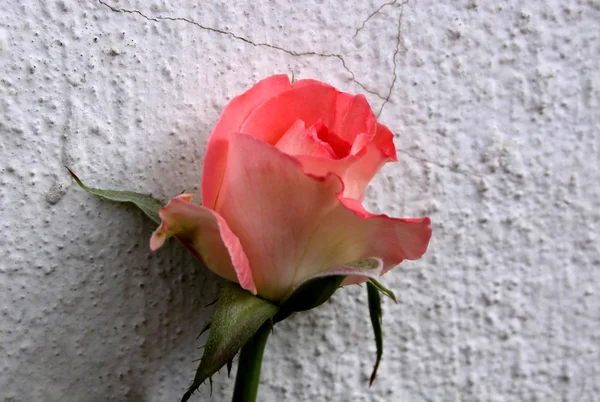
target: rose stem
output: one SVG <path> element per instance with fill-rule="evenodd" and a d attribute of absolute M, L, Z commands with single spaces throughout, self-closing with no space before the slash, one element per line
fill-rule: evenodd
<path fill-rule="evenodd" d="M 269 319 L 259 329 L 246 343 L 241 350 L 239 359 L 234 392 L 232 402 L 255 402 L 258 390 L 261 367 L 264 349 L 269 335 L 272 329 L 272 324 Z"/>

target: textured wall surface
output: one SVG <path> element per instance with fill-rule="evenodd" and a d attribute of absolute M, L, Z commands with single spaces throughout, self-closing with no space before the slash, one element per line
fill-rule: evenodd
<path fill-rule="evenodd" d="M 226 102 L 264 76 L 284 72 L 324 80 L 348 92 L 365 93 L 383 122 L 396 133 L 400 162 L 385 167 L 367 192 L 367 208 L 397 216 L 432 216 L 435 232 L 425 259 L 403 265 L 385 277 L 385 283 L 399 294 L 399 304 L 384 303 L 385 353 L 377 382 L 367 387 L 375 351 L 363 287 L 341 289 L 327 305 L 279 324 L 266 349 L 260 401 L 600 401 L 600 5 L 596 0 L 506 1 L 286 1 L 251 0 L 229 1 L 27 0 L 6 2 L 0 12 L 0 324 L 0 402 L 176 401 L 190 383 L 203 340 L 195 338 L 213 310 L 209 307 L 223 283 L 174 242 L 152 255 L 147 242 L 153 227 L 136 209 L 96 199 L 74 186 L 62 165 L 69 165 L 92 186 L 149 192 L 162 199 L 198 189 L 207 137 Z M 212 397 L 207 386 L 193 400 L 228 401 L 233 382 L 223 373 L 215 376 Z"/>

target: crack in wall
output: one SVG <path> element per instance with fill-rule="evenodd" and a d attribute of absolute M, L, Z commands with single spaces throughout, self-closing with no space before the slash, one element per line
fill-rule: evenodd
<path fill-rule="evenodd" d="M 409 0 L 406 0 L 399 5 L 400 9 L 398 20 L 396 41 L 396 45 L 394 53 L 392 58 L 393 64 L 393 79 L 388 91 L 388 93 L 377 114 L 377 117 L 379 117 L 383 111 L 384 107 L 386 106 L 390 99 L 397 80 L 397 57 L 399 53 L 400 49 L 401 39 L 402 19 L 404 10 L 403 6 L 407 4 Z M 386 5 L 384 4 L 373 14 L 368 17 L 366 21 L 382 9 Z M 396 3 L 396 0 L 392 3 Z"/>
<path fill-rule="evenodd" d="M 323 53 L 311 51 L 303 52 L 294 51 L 277 45 L 261 42 L 255 42 L 245 37 L 236 34 L 230 31 L 203 25 L 193 20 L 182 17 L 154 16 L 150 17 L 135 9 L 125 9 L 113 7 L 102 0 L 98 2 L 111 10 L 111 11 L 116 12 L 132 14 L 136 14 L 149 21 L 157 22 L 166 21 L 178 21 L 188 23 L 196 26 L 203 30 L 228 36 L 235 39 L 256 47 L 261 47 L 268 48 L 280 51 L 295 57 L 312 56 L 327 58 L 333 58 L 337 59 L 341 62 L 343 67 L 351 75 L 351 80 L 368 93 L 373 95 L 385 102 L 387 97 L 378 92 L 369 88 L 357 79 L 355 74 L 347 65 L 346 61 L 342 55 L 334 53 Z M 391 86 L 390 91 L 394 89 Z"/>
<path fill-rule="evenodd" d="M 425 163 L 431 164 L 441 168 L 457 174 L 462 175 L 470 179 L 477 178 L 483 179 L 485 177 L 480 174 L 476 172 L 472 172 L 467 170 L 460 169 L 458 163 L 454 163 L 450 165 L 428 159 L 428 158 L 415 155 L 408 151 L 402 149 L 398 149 L 399 152 L 404 154 L 415 160 Z"/>
<path fill-rule="evenodd" d="M 359 32 L 363 29 L 368 21 L 376 15 L 380 13 L 382 9 L 386 7 L 387 6 L 393 6 L 396 4 L 398 0 L 396 0 L 386 3 L 383 4 L 370 14 L 362 23 L 360 27 L 356 30 L 354 35 L 353 36 L 353 40 L 357 36 Z M 406 0 L 400 5 L 402 6 L 408 3 L 408 0 Z"/>

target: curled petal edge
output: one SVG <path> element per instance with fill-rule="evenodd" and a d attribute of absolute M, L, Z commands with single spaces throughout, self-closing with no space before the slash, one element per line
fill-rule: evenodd
<path fill-rule="evenodd" d="M 159 210 L 159 216 L 163 221 L 153 234 L 150 240 L 150 249 L 154 251 L 161 247 L 168 238 L 175 236 L 213 271 L 224 278 L 239 283 L 241 287 L 256 295 L 257 291 L 252 275 L 248 259 L 236 235 L 232 232 L 227 223 L 218 213 L 207 208 L 191 203 L 194 194 L 182 194 L 170 200 L 168 204 Z"/>

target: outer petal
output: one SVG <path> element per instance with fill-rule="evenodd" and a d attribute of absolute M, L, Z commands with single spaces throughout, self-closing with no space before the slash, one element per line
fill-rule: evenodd
<path fill-rule="evenodd" d="M 238 236 L 251 264 L 253 277 L 260 295 L 270 300 L 280 300 L 288 291 L 292 285 L 298 262 L 302 260 L 302 255 L 312 233 L 319 224 L 320 218 L 338 203 L 335 195 L 343 189 L 339 179 L 333 175 L 321 178 L 310 177 L 304 173 L 299 163 L 292 157 L 281 152 L 271 145 L 261 142 L 248 135 L 236 134 L 232 137 L 229 147 L 228 163 L 221 192 L 216 209 L 228 223 L 232 231 Z"/>
<path fill-rule="evenodd" d="M 332 268 L 368 258 L 380 258 L 384 264 L 383 269 L 384 273 L 397 265 L 405 259 L 412 260 L 420 258 L 426 251 L 431 235 L 431 223 L 428 217 L 418 219 L 392 218 L 385 215 L 376 215 L 366 212 L 358 200 L 341 198 L 337 206 L 327 216 L 323 217 L 319 229 L 313 233 L 304 258 L 300 265 L 295 280 L 295 284 L 320 273 L 326 272 Z"/>
<path fill-rule="evenodd" d="M 248 260 L 237 237 L 231 231 L 224 219 L 217 213 L 201 206 L 189 203 L 194 195 L 184 194 L 170 200 L 168 204 L 159 211 L 162 223 L 152 236 L 150 242 L 150 247 L 153 251 L 161 247 L 167 238 L 176 236 L 202 260 L 208 268 L 225 278 L 238 283 L 244 288 L 256 294 L 256 290 Z"/>
<path fill-rule="evenodd" d="M 376 279 L 383 275 L 384 262 L 379 258 L 369 257 L 364 259 L 344 264 L 344 265 L 332 268 L 326 271 L 318 273 L 311 277 L 304 279 L 304 282 L 294 284 L 295 288 L 296 289 L 306 282 L 316 278 L 331 276 L 339 276 L 343 275 L 349 277 L 343 282 L 351 281 L 347 284 L 364 282 L 370 278 Z"/>
<path fill-rule="evenodd" d="M 238 132 L 245 121 L 252 112 L 258 107 L 269 100 L 278 96 L 283 92 L 290 89 L 292 85 L 287 75 L 275 75 L 260 81 L 243 94 L 232 99 L 225 107 L 211 135 L 213 137 L 228 137 L 233 133 Z"/>
<path fill-rule="evenodd" d="M 378 123 L 375 137 L 373 139 L 372 143 L 376 145 L 382 152 L 386 157 L 393 161 L 397 161 L 397 155 L 394 143 L 393 142 L 394 135 L 387 127 L 383 125 Z"/>
<path fill-rule="evenodd" d="M 349 263 L 369 257 L 382 258 L 385 270 L 405 259 L 417 259 L 425 252 L 431 233 L 429 218 L 416 220 L 396 219 L 368 214 L 357 201 L 337 198 L 344 191 L 338 178 L 331 174 L 320 178 L 305 174 L 297 160 L 282 153 L 275 148 L 244 134 L 237 134 L 232 137 L 229 148 L 229 161 L 224 179 L 222 191 L 216 210 L 226 219 L 231 229 L 238 237 L 250 261 L 255 282 L 260 295 L 271 300 L 281 300 L 298 284 L 315 275 Z"/>
<path fill-rule="evenodd" d="M 396 161 L 397 159 L 395 146 L 393 142 L 393 135 L 387 127 L 377 123 L 377 129 L 374 137 L 371 142 L 364 146 L 356 155 L 358 158 L 357 162 L 350 165 L 347 170 L 343 173 L 342 178 L 346 187 L 344 193 L 344 197 L 362 200 L 365 189 L 372 179 L 385 163 Z M 360 134 L 355 141 L 355 145 L 360 142 Z"/>
<path fill-rule="evenodd" d="M 227 144 L 229 136 L 234 132 L 238 132 L 243 123 L 253 110 L 271 98 L 290 88 L 291 84 L 287 75 L 274 75 L 259 82 L 243 94 L 232 99 L 224 109 L 210 137 L 205 157 L 202 184 L 202 202 L 205 207 L 212 208 L 216 202 L 227 160 Z"/>

